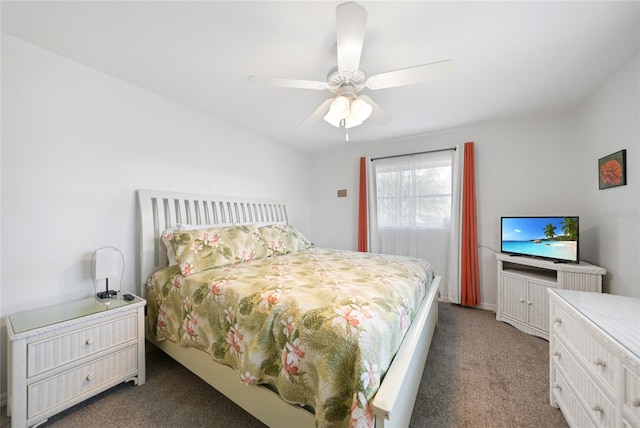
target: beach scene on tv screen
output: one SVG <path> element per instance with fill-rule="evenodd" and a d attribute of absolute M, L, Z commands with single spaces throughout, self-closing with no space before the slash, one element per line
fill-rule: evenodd
<path fill-rule="evenodd" d="M 576 217 L 543 217 L 538 218 L 502 218 L 502 252 L 514 253 L 572 261 L 577 261 L 577 253 L 578 221 Z"/>

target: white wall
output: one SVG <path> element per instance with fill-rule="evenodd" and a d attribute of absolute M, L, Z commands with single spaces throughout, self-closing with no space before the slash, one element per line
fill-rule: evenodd
<path fill-rule="evenodd" d="M 576 176 L 573 143 L 574 139 L 573 116 L 569 114 L 534 118 L 508 120 L 478 125 L 450 131 L 390 142 L 371 144 L 345 144 L 344 149 L 313 158 L 312 233 L 317 245 L 356 250 L 357 244 L 358 174 L 360 156 L 374 157 L 451 147 L 469 141 L 475 142 L 476 160 L 476 188 L 479 243 L 484 246 L 479 249 L 482 306 L 494 310 L 496 302 L 496 264 L 493 249 L 500 249 L 500 217 L 510 215 L 573 215 L 576 211 Z M 336 198 L 336 191 L 340 187 L 348 190 L 348 198 Z"/>
<path fill-rule="evenodd" d="M 579 136 L 576 146 L 579 179 L 577 190 L 579 211 L 582 215 L 580 223 L 585 244 L 582 256 L 607 269 L 604 290 L 615 294 L 640 297 L 640 107 L 640 60 L 638 56 L 606 81 L 580 108 L 577 115 Z M 598 190 L 598 159 L 625 148 L 627 152 L 627 186 Z"/>
<path fill-rule="evenodd" d="M 290 219 L 305 235 L 310 233 L 310 157 L 295 150 L 108 76 L 10 36 L 2 34 L 2 49 L 1 256 L 0 313 L 3 317 L 14 312 L 92 295 L 94 291 L 90 273 L 90 258 L 93 250 L 110 244 L 123 250 L 127 265 L 123 288 L 135 290 L 135 189 L 140 188 L 175 190 L 224 195 L 235 195 L 281 199 L 288 201 Z M 6 347 L 3 341 L 1 360 L 5 361 Z M 2 364 L 2 380 L 6 378 L 6 366 Z M 7 391 L 3 381 L 0 391 Z"/>

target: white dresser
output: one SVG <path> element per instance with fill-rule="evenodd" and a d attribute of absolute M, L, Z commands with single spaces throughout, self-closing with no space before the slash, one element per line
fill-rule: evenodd
<path fill-rule="evenodd" d="M 552 289 L 548 289 L 550 300 L 550 404 L 560 408 L 571 427 L 640 427 L 640 299 L 607 294 Z"/>
<path fill-rule="evenodd" d="M 8 410 L 13 428 L 39 425 L 53 415 L 119 383 L 131 380 L 140 385 L 145 383 L 144 324 L 144 300 L 138 297 L 128 302 L 120 297 L 111 299 L 108 305 L 91 298 L 14 314 L 7 316 L 9 382 Z"/>

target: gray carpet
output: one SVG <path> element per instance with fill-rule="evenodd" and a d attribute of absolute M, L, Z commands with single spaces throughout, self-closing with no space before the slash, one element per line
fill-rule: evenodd
<path fill-rule="evenodd" d="M 467 308 L 440 302 L 439 321 L 426 364 L 411 421 L 411 427 L 568 427 L 559 409 L 551 407 L 549 403 L 549 361 L 547 341 L 521 332 L 508 324 L 496 321 L 494 312 Z"/>
<path fill-rule="evenodd" d="M 548 399 L 548 342 L 523 333 L 508 325 L 496 321 L 494 312 L 466 308 L 440 302 L 439 322 L 429 354 L 411 421 L 413 427 L 567 427 L 560 410 L 550 407 Z M 139 387 L 122 384 L 51 418 L 43 427 L 85 428 L 158 427 L 263 427 L 262 424 L 157 349 L 147 354 L 147 383 Z M 10 427 L 10 421 L 3 407 L 0 422 L 1 427 Z"/>

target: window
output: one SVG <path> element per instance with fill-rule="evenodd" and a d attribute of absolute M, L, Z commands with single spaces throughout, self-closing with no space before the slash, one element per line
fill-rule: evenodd
<path fill-rule="evenodd" d="M 378 228 L 405 229 L 414 229 L 449 226 L 451 217 L 452 173 L 451 157 L 444 159 L 438 155 L 434 160 L 433 156 L 417 155 L 414 156 L 377 160 L 374 167 L 375 172 L 377 224 Z"/>

